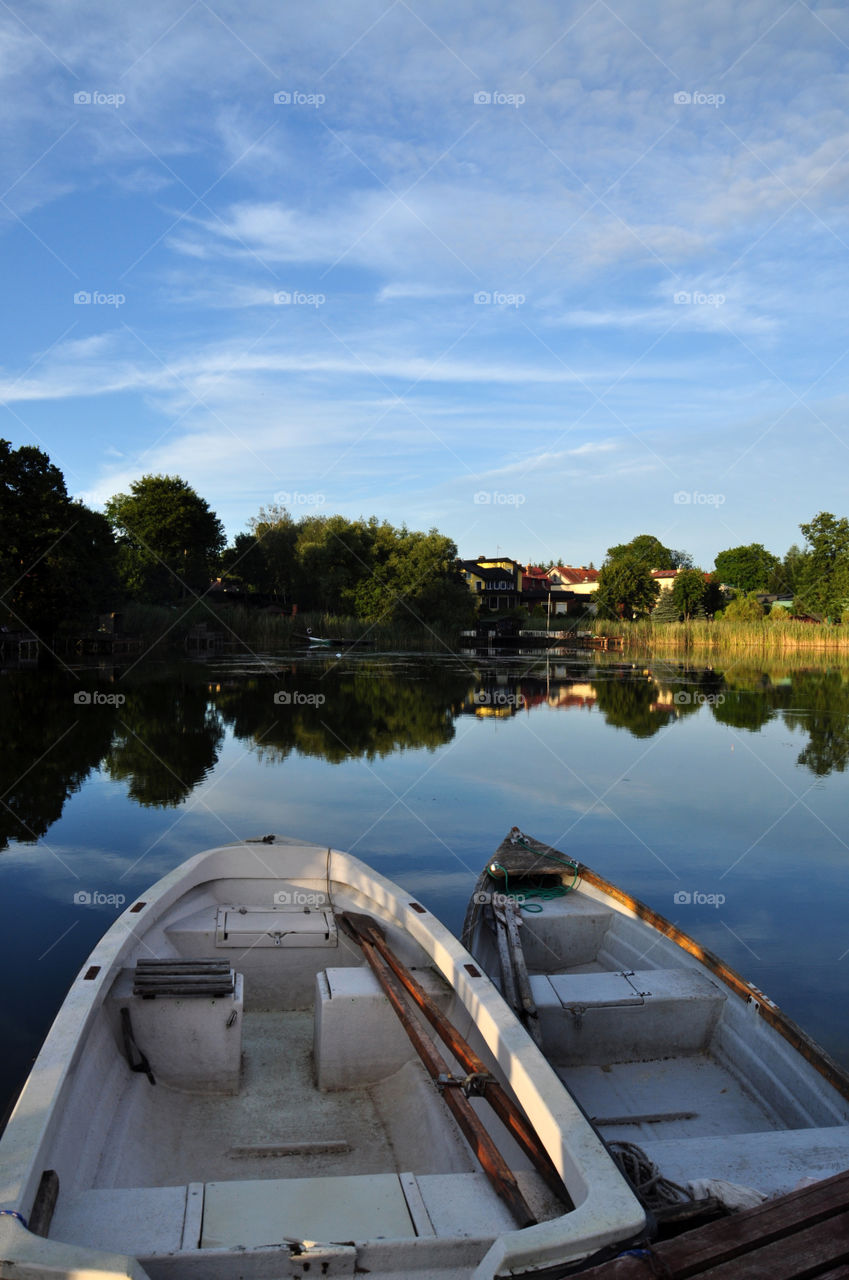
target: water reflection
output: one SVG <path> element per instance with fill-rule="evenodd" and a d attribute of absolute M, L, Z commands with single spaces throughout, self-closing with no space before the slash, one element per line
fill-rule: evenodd
<path fill-rule="evenodd" d="M 125 787 L 130 800 L 149 808 L 172 808 L 183 803 L 218 763 L 229 727 L 234 738 L 259 759 L 279 765 L 293 753 L 337 763 L 354 758 L 370 760 L 409 750 L 435 751 L 453 740 L 461 716 L 487 722 L 546 712 L 598 715 L 610 726 L 644 740 L 700 714 L 730 728 L 756 733 L 777 716 L 799 737 L 798 766 L 820 777 L 846 770 L 849 759 L 849 670 L 840 667 L 794 668 L 784 665 L 728 668 L 655 661 L 631 663 L 604 656 L 582 657 L 548 657 L 427 660 L 402 657 L 281 661 L 138 667 L 125 676 L 120 670 L 80 672 L 78 680 L 58 671 L 15 672 L 0 678 L 0 715 L 4 748 L 0 755 L 0 847 L 39 840 L 60 817 L 66 801 L 96 769 Z"/>

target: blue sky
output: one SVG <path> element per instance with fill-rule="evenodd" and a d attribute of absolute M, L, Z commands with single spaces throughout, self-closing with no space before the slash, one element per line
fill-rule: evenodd
<path fill-rule="evenodd" d="M 464 556 L 501 551 L 521 559 L 600 563 L 608 546 L 649 530 L 709 568 L 718 549 L 757 540 L 781 555 L 819 509 L 847 515 L 847 267 L 849 263 L 849 9 L 833 3 L 607 0 L 516 5 L 362 0 L 335 3 L 40 3 L 1 5 L 3 96 L 0 225 L 3 247 L 0 436 L 42 446 L 64 470 L 70 492 L 97 506 L 147 471 L 182 475 L 212 504 L 232 537 L 260 507 L 281 500 L 296 516 L 315 511 L 370 515 L 450 534 Z"/>

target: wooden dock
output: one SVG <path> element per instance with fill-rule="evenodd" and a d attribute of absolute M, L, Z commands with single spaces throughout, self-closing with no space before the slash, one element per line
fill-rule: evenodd
<path fill-rule="evenodd" d="M 844 1172 L 756 1207 L 723 1218 L 669 1240 L 624 1252 L 619 1257 L 581 1272 L 581 1280 L 640 1280 L 660 1276 L 675 1280 L 785 1280 L 845 1280 L 849 1275 L 849 1172 Z"/>
<path fill-rule="evenodd" d="M 571 630 L 520 630 L 513 632 L 488 628 L 485 624 L 473 630 L 460 631 L 461 638 L 473 641 L 476 647 L 515 647 L 519 648 L 546 647 L 589 649 L 620 652 L 624 652 L 624 636 L 609 636 Z"/>

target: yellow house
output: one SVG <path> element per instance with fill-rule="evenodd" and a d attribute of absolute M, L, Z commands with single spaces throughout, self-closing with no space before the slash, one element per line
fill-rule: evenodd
<path fill-rule="evenodd" d="M 480 608 L 490 611 L 510 610 L 516 607 L 519 601 L 521 586 L 521 566 L 509 557 L 491 559 L 483 558 L 476 560 L 460 560 L 459 567 L 470 590 L 478 601 Z"/>

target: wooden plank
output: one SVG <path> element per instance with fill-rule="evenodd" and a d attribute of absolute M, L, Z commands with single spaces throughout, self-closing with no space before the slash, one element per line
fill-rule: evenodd
<path fill-rule="evenodd" d="M 823 1277 L 838 1264 L 837 1274 L 845 1280 L 849 1272 L 843 1264 L 849 1263 L 849 1172 L 844 1172 L 797 1191 L 651 1246 L 647 1258 L 627 1254 L 583 1272 L 581 1280 L 638 1280 L 652 1263 L 674 1280 L 736 1280 L 740 1275 L 752 1280 L 801 1280 L 805 1277 Z"/>
<path fill-rule="evenodd" d="M 495 933 L 502 984 L 502 993 L 507 1004 L 518 1014 L 520 1007 L 518 993 L 516 989 L 515 976 L 511 959 L 506 924 L 503 918 L 498 912 L 494 912 L 495 920 Z"/>
<path fill-rule="evenodd" d="M 542 1036 L 540 1031 L 538 1010 L 533 998 L 528 971 L 521 940 L 518 916 L 519 907 L 507 902 L 503 908 L 494 908 L 496 919 L 503 917 L 508 937 L 510 958 L 518 996 L 521 1004 L 520 1016 L 521 1020 L 539 1048 L 542 1048 Z"/>
<path fill-rule="evenodd" d="M 46 1238 L 48 1234 L 59 1192 L 59 1179 L 57 1173 L 53 1170 L 45 1170 L 41 1177 L 29 1220 L 29 1229 L 33 1234 Z"/>
<path fill-rule="evenodd" d="M 795 1231 L 819 1224 L 827 1224 L 828 1220 L 845 1212 L 849 1195 L 849 1173 L 843 1173 L 821 1182 L 700 1228 L 655 1247 L 673 1268 L 686 1264 L 697 1269 L 719 1264 L 740 1254 L 753 1245 L 761 1247 L 791 1235 Z M 695 1274 L 689 1269 L 682 1274 Z"/>
<path fill-rule="evenodd" d="M 825 1224 L 820 1223 L 793 1233 L 763 1247 L 756 1245 L 744 1254 L 720 1265 L 694 1271 L 690 1268 L 675 1270 L 674 1274 L 680 1277 L 698 1275 L 699 1280 L 738 1280 L 743 1270 L 747 1280 L 802 1280 L 819 1276 L 824 1268 L 849 1262 L 849 1213 L 845 1213 Z"/>

